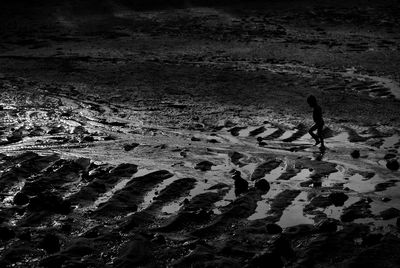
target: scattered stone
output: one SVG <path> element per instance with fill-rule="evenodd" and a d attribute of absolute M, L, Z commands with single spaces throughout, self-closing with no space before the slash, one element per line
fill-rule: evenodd
<path fill-rule="evenodd" d="M 244 155 L 238 152 L 230 152 L 229 155 L 231 159 L 231 162 L 234 164 L 239 166 L 243 166 L 243 163 L 240 162 L 240 159 L 244 157 Z"/>
<path fill-rule="evenodd" d="M 77 126 L 73 128 L 71 132 L 71 134 L 76 134 L 80 135 L 85 134 L 87 133 L 86 129 L 82 126 Z"/>
<path fill-rule="evenodd" d="M 358 150 L 354 150 L 351 154 L 351 156 L 355 159 L 359 158 L 360 156 L 360 151 Z"/>
<path fill-rule="evenodd" d="M 271 223 L 267 224 L 266 228 L 268 233 L 273 235 L 276 234 L 282 233 L 283 229 L 278 225 L 274 223 Z"/>
<path fill-rule="evenodd" d="M 387 161 L 386 167 L 391 170 L 393 171 L 397 171 L 400 167 L 399 162 L 395 159 L 391 159 Z"/>
<path fill-rule="evenodd" d="M 212 162 L 208 161 L 203 161 L 199 163 L 195 166 L 195 170 L 196 169 L 203 171 L 207 171 L 211 170 L 211 167 L 215 165 Z"/>
<path fill-rule="evenodd" d="M 57 236 L 53 234 L 46 234 L 42 240 L 40 242 L 39 247 L 45 250 L 48 254 L 52 254 L 58 252 L 60 249 L 60 242 L 58 236 Z"/>
<path fill-rule="evenodd" d="M 29 197 L 25 194 L 20 192 L 16 194 L 13 199 L 14 204 L 20 206 L 24 205 L 28 203 L 29 203 Z"/>
<path fill-rule="evenodd" d="M 230 132 L 232 136 L 239 136 L 240 129 L 241 130 L 248 128 L 246 127 L 234 127 L 228 131 Z"/>
<path fill-rule="evenodd" d="M 130 151 L 134 149 L 140 145 L 137 143 L 132 143 L 130 144 L 125 144 L 124 146 L 124 150 L 126 151 Z"/>
<path fill-rule="evenodd" d="M 270 185 L 268 181 L 264 179 L 260 179 L 255 182 L 255 187 L 260 190 L 266 193 L 267 192 L 269 191 L 270 187 Z"/>

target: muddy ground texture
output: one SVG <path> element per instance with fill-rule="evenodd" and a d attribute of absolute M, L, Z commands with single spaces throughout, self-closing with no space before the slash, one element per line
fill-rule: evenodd
<path fill-rule="evenodd" d="M 400 138 L 399 6 L 395 3 L 361 5 L 339 2 L 334 6 L 321 1 L 318 5 L 297 1 L 290 4 L 270 3 L 268 7 L 192 7 L 137 12 L 120 5 L 110 5 L 107 9 L 89 13 L 67 5 L 2 17 L 3 28 L 0 46 L 0 135 L 0 267 L 342 267 L 400 267 L 400 173 L 398 169 Z M 312 123 L 305 98 L 314 93 L 325 111 L 326 125 L 325 131 L 327 152 L 320 152 L 306 132 Z"/>

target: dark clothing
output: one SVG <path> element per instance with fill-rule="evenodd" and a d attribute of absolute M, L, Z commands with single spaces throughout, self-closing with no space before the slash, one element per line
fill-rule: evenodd
<path fill-rule="evenodd" d="M 316 105 L 313 110 L 313 119 L 317 126 L 318 125 L 322 125 L 323 127 L 324 123 L 322 116 L 322 110 L 320 106 Z"/>
<path fill-rule="evenodd" d="M 309 131 L 309 134 L 317 141 L 319 141 L 323 139 L 323 127 L 324 125 L 322 121 L 322 124 L 317 124 L 317 123 L 312 126 Z M 317 130 L 317 135 L 316 135 L 312 132 L 314 131 Z"/>

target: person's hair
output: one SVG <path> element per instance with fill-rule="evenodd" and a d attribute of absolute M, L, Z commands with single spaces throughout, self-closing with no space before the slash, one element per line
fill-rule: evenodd
<path fill-rule="evenodd" d="M 315 97 L 316 96 L 310 95 L 307 99 L 308 104 L 313 105 L 317 104 L 317 101 Z"/>

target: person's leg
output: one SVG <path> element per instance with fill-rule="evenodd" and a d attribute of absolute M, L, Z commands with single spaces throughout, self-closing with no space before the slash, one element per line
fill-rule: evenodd
<path fill-rule="evenodd" d="M 313 132 L 318 129 L 318 126 L 316 124 L 314 125 L 310 128 L 309 133 L 314 139 L 316 142 L 315 146 L 316 144 L 317 146 L 320 142 L 318 136 Z"/>
<path fill-rule="evenodd" d="M 317 133 L 319 140 L 321 144 L 321 148 L 325 148 L 323 134 L 323 124 L 319 125 L 317 127 Z"/>

